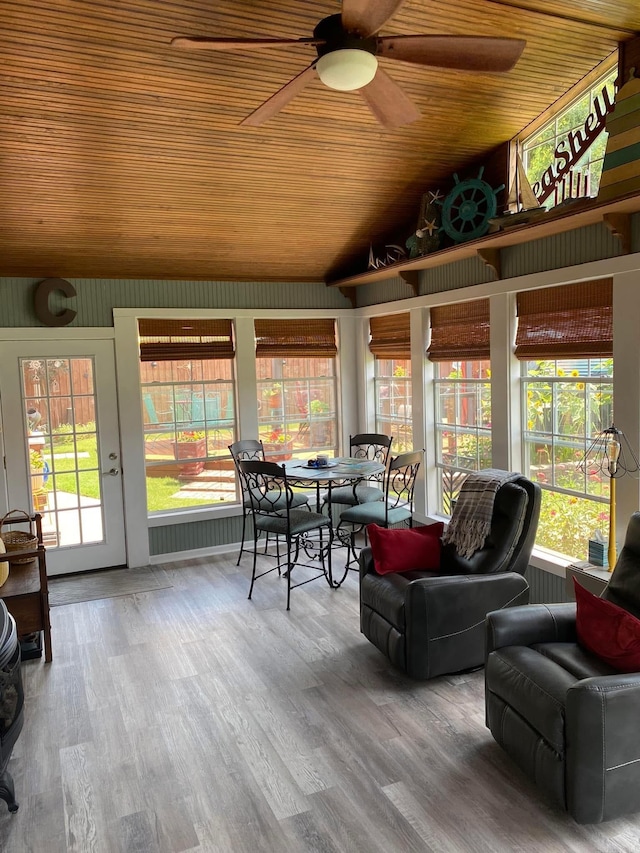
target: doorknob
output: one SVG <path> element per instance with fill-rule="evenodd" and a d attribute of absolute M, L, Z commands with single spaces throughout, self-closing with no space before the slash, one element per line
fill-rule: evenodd
<path fill-rule="evenodd" d="M 109 470 L 105 472 L 103 472 L 105 475 L 116 476 L 120 473 L 119 469 L 114 467 Z"/>

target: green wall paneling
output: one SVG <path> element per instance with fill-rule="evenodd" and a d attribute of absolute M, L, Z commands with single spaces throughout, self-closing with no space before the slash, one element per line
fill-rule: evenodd
<path fill-rule="evenodd" d="M 410 298 L 415 296 L 413 288 L 398 276 L 382 281 L 378 281 L 365 285 L 361 285 L 355 288 L 357 304 L 359 308 L 388 302 Z"/>
<path fill-rule="evenodd" d="M 428 269 L 423 272 L 421 286 L 421 294 L 426 295 L 453 290 L 457 288 L 490 282 L 494 280 L 493 272 L 478 256 L 457 261 L 446 265 Z"/>
<path fill-rule="evenodd" d="M 75 299 L 66 300 L 53 293 L 49 304 L 55 313 L 69 306 L 78 312 L 71 327 L 109 327 L 113 325 L 112 308 L 178 308 L 335 309 L 351 308 L 351 303 L 335 288 L 328 288 L 324 283 L 292 282 L 171 281 L 70 279 L 77 292 Z M 40 279 L 12 278 L 0 278 L 0 327 L 41 327 L 33 310 L 33 292 Z"/>
<path fill-rule="evenodd" d="M 242 516 L 233 516 L 223 518 L 154 527 L 149 528 L 149 543 L 151 556 L 176 553 L 241 542 Z"/>
<path fill-rule="evenodd" d="M 536 240 L 516 246 L 504 248 L 501 253 L 502 278 L 509 278 L 581 264 L 612 257 L 622 254 L 622 249 L 619 241 L 605 225 L 597 224 L 591 226 L 566 232 L 540 240 Z"/>
<path fill-rule="evenodd" d="M 530 565 L 527 570 L 526 577 L 530 587 L 530 603 L 534 604 L 541 603 L 560 603 L 570 601 L 566 593 L 565 578 L 545 571 Z"/>

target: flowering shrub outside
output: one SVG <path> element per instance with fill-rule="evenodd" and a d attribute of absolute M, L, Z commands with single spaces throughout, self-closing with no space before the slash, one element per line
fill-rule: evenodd
<path fill-rule="evenodd" d="M 606 542 L 608 532 L 609 518 L 608 506 L 588 499 L 543 489 L 540 521 L 536 538 L 536 545 L 549 549 L 576 560 L 588 560 L 588 541 L 598 529 Z"/>
<path fill-rule="evenodd" d="M 201 441 L 205 439 L 205 431 L 195 431 L 191 430 L 189 431 L 178 432 L 177 439 L 178 443 L 195 443 Z"/>
<path fill-rule="evenodd" d="M 292 436 L 279 429 L 274 429 L 268 436 L 265 443 L 274 444 L 287 444 L 292 440 Z"/>

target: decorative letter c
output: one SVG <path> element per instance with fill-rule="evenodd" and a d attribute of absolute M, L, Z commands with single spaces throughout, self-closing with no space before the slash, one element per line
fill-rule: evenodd
<path fill-rule="evenodd" d="M 61 291 L 66 298 L 76 297 L 76 291 L 72 284 L 61 278 L 48 278 L 38 284 L 35 292 L 34 305 L 35 314 L 40 321 L 47 326 L 54 327 L 64 326 L 70 324 L 76 316 L 77 312 L 71 309 L 67 309 L 58 314 L 54 314 L 49 307 L 49 298 L 51 293 L 55 291 Z"/>

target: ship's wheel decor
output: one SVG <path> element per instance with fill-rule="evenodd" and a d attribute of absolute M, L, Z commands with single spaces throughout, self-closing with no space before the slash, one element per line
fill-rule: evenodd
<path fill-rule="evenodd" d="M 460 181 L 457 174 L 454 174 L 455 186 L 442 202 L 442 229 L 456 244 L 481 237 L 488 232 L 491 218 L 496 215 L 497 207 L 496 195 L 505 188 L 503 184 L 494 189 L 481 178 L 485 167 L 481 167 L 477 177 Z"/>

